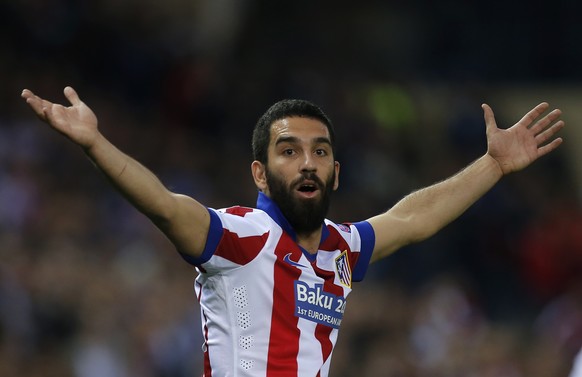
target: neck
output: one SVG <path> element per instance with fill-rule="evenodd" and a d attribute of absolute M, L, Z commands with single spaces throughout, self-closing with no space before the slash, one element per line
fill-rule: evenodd
<path fill-rule="evenodd" d="M 317 253 L 321 239 L 322 233 L 321 228 L 316 231 L 307 234 L 301 233 L 303 234 L 297 234 L 297 243 L 304 249 L 311 254 Z"/>

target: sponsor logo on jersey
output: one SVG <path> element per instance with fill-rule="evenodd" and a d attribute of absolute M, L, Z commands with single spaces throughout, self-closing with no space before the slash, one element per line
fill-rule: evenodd
<path fill-rule="evenodd" d="M 338 278 L 341 284 L 347 287 L 351 288 L 352 276 L 351 270 L 347 254 L 347 251 L 343 251 L 337 258 L 336 256 L 335 262 L 336 270 Z"/>
<path fill-rule="evenodd" d="M 314 322 L 329 326 L 333 328 L 339 328 L 344 314 L 346 303 L 346 299 L 342 296 L 337 296 L 323 290 L 323 284 L 316 284 L 312 288 L 306 283 L 299 281 L 295 281 L 295 316 Z"/>

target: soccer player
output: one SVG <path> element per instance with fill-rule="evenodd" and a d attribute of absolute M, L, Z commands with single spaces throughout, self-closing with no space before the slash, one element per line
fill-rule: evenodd
<path fill-rule="evenodd" d="M 352 283 L 362 280 L 370 263 L 385 257 L 404 246 L 428 238 L 460 215 L 505 175 L 519 170 L 560 146 L 562 139 L 554 136 L 564 125 L 558 108 L 544 115 L 550 106 L 546 103 L 538 104 L 510 129 L 498 129 L 491 107 L 483 105 L 488 146 L 485 154 L 454 176 L 406 196 L 389 210 L 364 221 L 338 225 L 326 218 L 331 192 L 337 189 L 340 164 L 335 159 L 335 135 L 330 119 L 316 106 L 303 100 L 284 100 L 273 105 L 258 121 L 253 132 L 251 172 L 259 192 L 256 208 L 234 207 L 219 210 L 208 208 L 191 197 L 170 192 L 153 173 L 114 146 L 99 132 L 97 117 L 70 86 L 63 91 L 71 106 L 50 103 L 25 89 L 21 95 L 40 118 L 78 145 L 119 191 L 169 238 L 184 259 L 195 266 L 198 272 L 195 286 L 201 309 L 205 376 L 327 376 L 334 347 Z"/>

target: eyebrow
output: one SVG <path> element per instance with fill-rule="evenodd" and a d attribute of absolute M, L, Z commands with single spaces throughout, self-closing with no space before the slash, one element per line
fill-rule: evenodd
<path fill-rule="evenodd" d="M 298 137 L 292 136 L 282 136 L 276 140 L 275 145 L 280 145 L 278 144 L 285 143 L 297 144 L 301 141 Z M 314 139 L 315 144 L 327 144 L 331 147 L 331 141 L 329 138 L 325 137 L 318 137 Z"/>

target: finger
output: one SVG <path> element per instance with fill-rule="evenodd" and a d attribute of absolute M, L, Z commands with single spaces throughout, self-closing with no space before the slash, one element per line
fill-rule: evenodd
<path fill-rule="evenodd" d="M 26 99 L 30 97 L 35 95 L 31 91 L 27 89 L 23 89 L 22 94 L 21 92 L 21 97 L 25 99 Z"/>
<path fill-rule="evenodd" d="M 518 123 L 527 127 L 528 126 L 532 123 L 542 114 L 548 109 L 549 105 L 548 103 L 544 102 L 542 102 L 535 107 L 527 113 L 522 118 Z"/>
<path fill-rule="evenodd" d="M 68 86 L 64 88 L 64 93 L 66 97 L 73 106 L 78 105 L 82 103 L 77 93 L 72 87 Z"/>
<path fill-rule="evenodd" d="M 27 89 L 24 89 L 21 94 L 21 96 L 27 103 L 32 105 L 32 102 L 36 101 L 40 102 L 41 101 L 40 97 L 36 96 L 33 92 Z"/>
<path fill-rule="evenodd" d="M 538 134 L 535 138 L 537 145 L 542 145 L 565 126 L 565 123 L 561 120 L 554 124 L 550 127 L 546 129 L 542 132 Z"/>
<path fill-rule="evenodd" d="M 66 109 L 64 106 L 56 104 L 56 105 L 51 106 L 43 109 L 45 118 L 46 118 L 46 122 L 58 131 L 61 132 L 61 128 L 63 123 L 63 121 L 66 116 Z"/>
<path fill-rule="evenodd" d="M 21 95 L 26 101 L 26 102 L 39 117 L 44 120 L 45 118 L 44 110 L 53 104 L 48 101 L 44 100 L 41 98 L 35 95 L 29 90 L 24 90 Z"/>
<path fill-rule="evenodd" d="M 552 141 L 552 142 L 538 148 L 538 157 L 540 157 L 556 149 L 562 143 L 563 139 L 561 138 L 557 138 Z"/>
<path fill-rule="evenodd" d="M 530 129 L 534 134 L 537 134 L 541 132 L 550 124 L 556 120 L 562 115 L 561 110 L 557 109 L 554 109 L 554 110 L 544 117 L 539 121 L 533 125 Z"/>
<path fill-rule="evenodd" d="M 489 133 L 495 130 L 497 127 L 494 115 L 492 108 L 488 105 L 486 104 L 482 104 L 482 108 L 484 112 L 484 118 L 486 126 L 486 132 Z"/>

